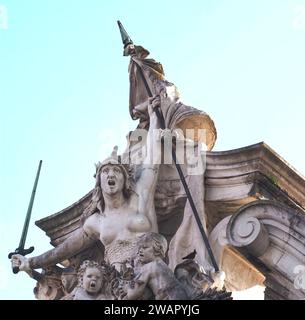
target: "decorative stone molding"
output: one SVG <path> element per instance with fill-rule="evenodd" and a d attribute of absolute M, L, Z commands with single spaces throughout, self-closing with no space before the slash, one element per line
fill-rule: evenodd
<path fill-rule="evenodd" d="M 225 285 L 228 291 L 238 291 L 248 289 L 258 285 L 262 287 L 265 280 L 265 276 L 252 264 L 242 255 L 236 250 L 230 246 L 227 236 L 227 226 L 232 216 L 228 216 L 219 222 L 210 234 L 209 239 L 216 260 L 221 270 L 225 272 L 226 276 Z"/>
<path fill-rule="evenodd" d="M 282 293 L 276 298 L 295 299 L 305 299 L 305 288 L 294 286 L 296 275 L 295 271 L 298 266 L 305 266 L 305 217 L 302 212 L 294 209 L 275 201 L 261 200 L 263 201 L 255 201 L 242 207 L 231 217 L 227 227 L 227 237 L 229 244 L 238 249 L 241 253 L 245 254 L 250 261 L 264 272 L 267 279 L 265 284 L 271 288 L 278 287 L 283 288 Z"/>
<path fill-rule="evenodd" d="M 276 199 L 281 198 L 282 202 L 286 198 L 291 199 L 286 203 L 290 205 L 294 202 L 305 209 L 305 178 L 291 166 L 270 147 L 264 141 L 256 144 L 232 150 L 207 152 L 206 186 L 207 190 L 206 201 L 229 201 L 241 199 L 252 196 L 259 200 L 263 196 L 269 199 L 271 198 Z M 253 184 L 257 185 L 253 189 Z"/>
<path fill-rule="evenodd" d="M 265 226 L 260 221 L 263 217 L 264 213 L 259 211 L 257 212 L 257 216 L 253 216 L 253 211 L 244 209 L 239 211 L 233 215 L 228 223 L 227 228 L 227 237 L 229 244 L 237 248 L 243 248 L 256 257 L 263 255 L 266 251 L 269 245 L 269 237 L 268 232 Z"/>

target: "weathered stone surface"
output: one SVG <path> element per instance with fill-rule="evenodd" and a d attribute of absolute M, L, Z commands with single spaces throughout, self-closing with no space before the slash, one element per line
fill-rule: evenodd
<path fill-rule="evenodd" d="M 269 299 L 276 297 L 280 299 L 305 299 L 305 290 L 304 286 L 296 287 L 295 283 L 297 275 L 296 268 L 305 265 L 305 216 L 302 210 L 289 207 L 277 201 L 264 200 L 260 200 L 249 203 L 240 208 L 235 214 L 224 219 L 220 222 L 210 235 L 211 243 L 222 268 L 227 274 L 227 281 L 231 283 L 229 287 L 232 291 L 234 285 L 239 290 L 245 289 L 238 285 L 239 281 L 236 279 L 249 269 L 257 268 L 266 278 L 265 284 L 267 288 L 266 294 Z M 248 267 L 240 268 L 232 262 L 225 261 L 228 250 L 228 246 L 232 246 L 239 251 L 240 260 L 247 261 Z M 259 278 L 253 281 L 253 272 L 241 281 L 248 286 L 258 284 L 262 282 Z M 273 292 L 274 288 L 278 288 L 276 296 Z M 229 256 L 232 261 L 232 251 Z M 241 262 L 237 264 L 241 267 Z"/>
<path fill-rule="evenodd" d="M 40 220 L 35 223 L 46 232 L 55 248 L 39 256 L 29 258 L 19 255 L 13 255 L 12 264 L 38 281 L 35 291 L 37 299 L 72 299 L 76 300 L 123 299 L 230 299 L 230 294 L 221 288 L 224 280 L 222 271 L 215 273 L 191 209 L 190 200 L 180 181 L 185 179 L 192 195 L 203 229 L 208 231 L 211 245 L 220 268 L 227 273 L 226 287 L 233 290 L 243 290 L 252 286 L 266 284 L 266 299 L 305 299 L 305 285 L 299 269 L 305 265 L 305 180 L 267 145 L 263 143 L 228 151 L 201 153 L 201 143 L 205 144 L 207 150 L 211 150 L 216 140 L 216 131 L 213 121 L 206 113 L 182 103 L 175 85 L 165 80 L 162 64 L 147 58 L 149 52 L 141 46 L 134 46 L 129 37 L 123 52 L 131 57 L 129 69 L 130 83 L 130 114 L 133 119 L 139 119 L 138 130 L 149 129 L 138 144 L 138 131 L 131 132 L 128 137 L 128 148 L 120 158 L 115 148 L 111 156 L 96 166 L 95 188 L 77 202 L 60 212 Z M 180 177 L 173 164 L 160 164 L 159 159 L 165 158 L 174 151 L 183 150 Z M 144 144 L 148 151 L 144 158 L 140 156 Z M 195 131 L 192 137 L 187 137 L 187 128 Z M 194 153 L 184 152 L 191 145 Z M 172 133 L 176 142 L 172 147 Z M 193 169 L 197 167 L 203 168 L 200 172 Z M 61 263 L 65 268 L 58 267 L 56 263 Z M 41 274 L 37 272 L 38 267 L 43 269 Z M 157 117 L 160 111 L 164 118 Z M 164 147 L 161 152 L 161 139 Z M 179 149 L 181 141 L 184 148 Z"/>
<path fill-rule="evenodd" d="M 264 143 L 259 143 L 254 145 L 227 151 L 207 152 L 207 163 L 205 177 L 205 185 L 206 193 L 205 197 L 208 220 L 208 225 L 210 230 L 216 226 L 225 216 L 235 213 L 241 206 L 256 200 L 264 199 L 275 200 L 295 208 L 305 208 L 305 179 L 283 159 L 267 145 Z"/>

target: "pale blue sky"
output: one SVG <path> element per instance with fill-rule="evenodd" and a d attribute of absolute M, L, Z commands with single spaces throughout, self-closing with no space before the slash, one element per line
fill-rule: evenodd
<path fill-rule="evenodd" d="M 129 119 L 128 104 L 128 58 L 122 56 L 122 45 L 116 22 L 119 18 L 136 44 L 140 44 L 150 50 L 151 56 L 163 64 L 167 79 L 177 85 L 185 103 L 206 111 L 214 119 L 218 132 L 218 139 L 214 150 L 228 150 L 264 141 L 299 171 L 305 175 L 304 149 L 305 127 L 305 0 L 225 0 L 155 1 L 149 6 L 138 0 L 87 1 L 65 0 L 0 0 L 0 8 L 4 6 L 7 12 L 7 28 L 2 28 L 0 15 L 0 146 L 1 154 L 0 179 L 1 210 L 0 239 L 0 299 L 32 299 L 35 282 L 24 274 L 12 275 L 7 254 L 17 247 L 38 163 L 42 159 L 43 165 L 26 246 L 35 245 L 35 255 L 49 248 L 47 236 L 34 225 L 34 221 L 54 213 L 68 206 L 88 192 L 94 185 L 94 164 L 109 154 L 113 145 L 125 146 L 125 134 L 137 125 Z"/>

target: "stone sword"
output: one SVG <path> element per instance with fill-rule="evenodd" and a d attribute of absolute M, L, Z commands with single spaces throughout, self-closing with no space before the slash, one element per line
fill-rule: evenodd
<path fill-rule="evenodd" d="M 35 180 L 30 200 L 24 223 L 22 232 L 18 248 L 16 248 L 14 252 L 9 253 L 8 258 L 11 259 L 11 257 L 15 254 L 19 254 L 23 256 L 24 256 L 33 252 L 34 248 L 34 246 L 29 247 L 31 248 L 26 249 L 24 248 L 28 230 L 32 210 L 36 192 L 36 190 L 39 178 L 41 168 L 42 164 L 42 160 L 40 160 Z M 15 273 L 15 274 L 19 272 L 19 267 L 14 265 L 13 269 L 13 273 Z"/>

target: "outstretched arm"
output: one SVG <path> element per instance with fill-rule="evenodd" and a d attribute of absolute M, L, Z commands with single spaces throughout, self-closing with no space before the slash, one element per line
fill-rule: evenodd
<path fill-rule="evenodd" d="M 38 256 L 34 257 L 28 259 L 21 255 L 12 255 L 12 266 L 19 266 L 20 271 L 28 271 L 39 268 L 44 268 L 55 264 L 67 259 L 92 245 L 96 240 L 90 237 L 81 227 L 73 234 L 62 243 L 56 247 Z"/>
<path fill-rule="evenodd" d="M 160 96 L 156 96 L 150 99 L 150 102 L 148 106 L 148 111 L 150 119 L 150 125 L 147 137 L 146 148 L 146 156 L 143 163 L 142 167 L 142 171 L 139 179 L 136 185 L 136 191 L 139 196 L 139 205 L 138 209 L 139 213 L 147 215 L 153 227 L 156 231 L 157 226 L 155 213 L 153 204 L 154 200 L 154 197 L 159 170 L 159 166 L 161 161 L 161 142 L 159 138 L 160 132 L 160 125 L 159 120 L 156 114 L 155 109 L 159 107 L 161 103 L 161 99 Z"/>

